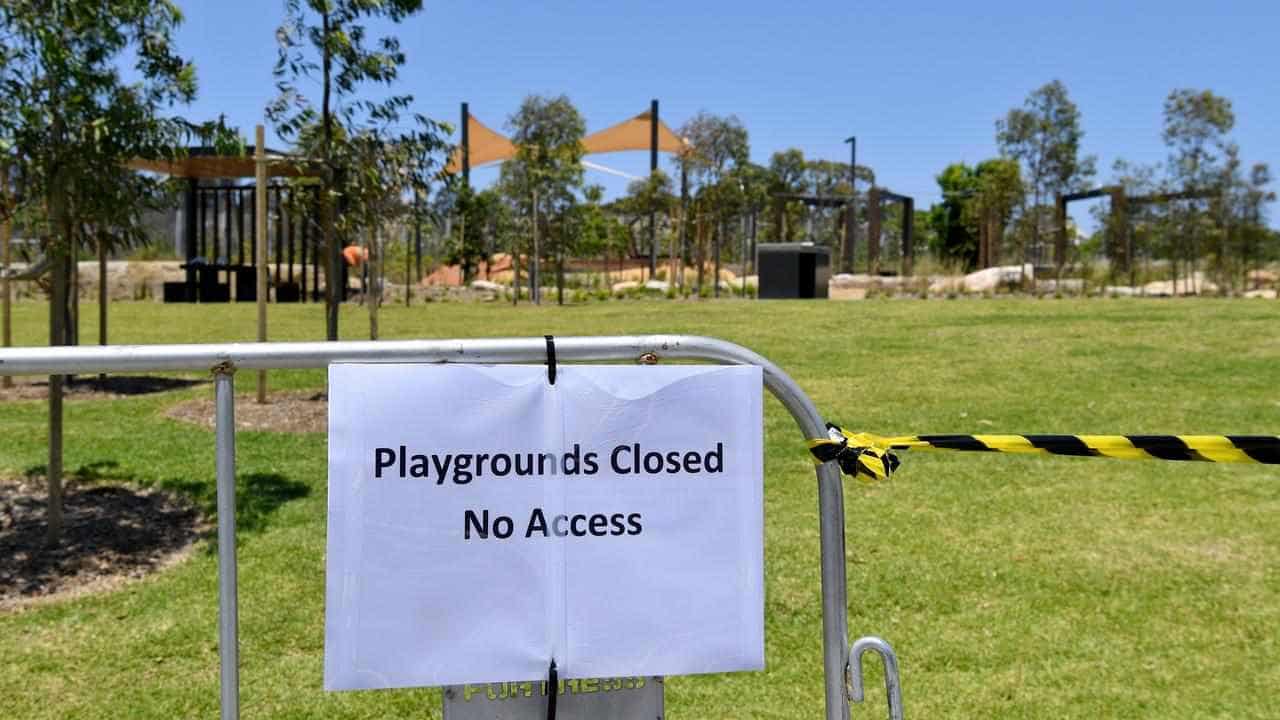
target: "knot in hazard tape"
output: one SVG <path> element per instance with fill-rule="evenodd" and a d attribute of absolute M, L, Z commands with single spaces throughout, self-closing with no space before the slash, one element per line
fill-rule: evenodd
<path fill-rule="evenodd" d="M 810 451 L 818 462 L 836 461 L 842 472 L 856 479 L 875 481 L 888 479 L 899 466 L 900 462 L 886 439 L 869 433 L 849 433 L 836 425 L 827 423 L 828 438 L 810 440 L 808 444 Z"/>

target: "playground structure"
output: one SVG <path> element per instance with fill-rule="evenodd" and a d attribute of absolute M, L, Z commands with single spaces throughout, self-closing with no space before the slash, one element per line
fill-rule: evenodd
<path fill-rule="evenodd" d="M 868 192 L 868 204 L 869 210 L 867 250 L 869 274 L 874 276 L 881 274 L 880 262 L 882 233 L 882 202 L 895 202 L 899 204 L 901 213 L 901 232 L 899 253 L 901 261 L 900 275 L 904 277 L 912 276 L 914 261 L 914 199 L 873 185 Z"/>
<path fill-rule="evenodd" d="M 1132 229 L 1129 218 L 1129 209 L 1134 206 L 1161 204 L 1182 200 L 1209 199 L 1217 197 L 1217 193 L 1206 190 L 1190 190 L 1134 196 L 1129 196 L 1123 186 L 1111 185 L 1078 192 L 1057 195 L 1055 199 L 1056 223 L 1054 261 L 1055 269 L 1059 278 L 1067 263 L 1068 253 L 1068 231 L 1067 227 L 1068 207 L 1072 202 L 1105 197 L 1109 199 L 1111 212 L 1113 217 L 1106 230 L 1105 253 L 1112 266 L 1112 274 L 1128 274 L 1130 286 L 1136 284 L 1135 250 Z"/>
<path fill-rule="evenodd" d="M 257 221 L 257 181 L 253 184 L 226 184 L 244 178 L 257 178 L 256 147 L 250 146 L 244 156 L 221 156 L 204 147 L 189 148 L 181 159 L 172 162 L 136 159 L 127 164 L 132 169 L 165 174 L 185 181 L 179 213 L 181 230 L 178 239 L 186 278 L 184 282 L 165 283 L 163 297 L 166 302 L 241 302 L 256 301 L 259 231 Z M 319 235 L 313 221 L 302 213 L 300 193 L 315 192 L 315 185 L 270 183 L 270 178 L 306 178 L 306 169 L 283 153 L 264 148 L 267 169 L 266 212 L 268 223 L 262 260 L 273 267 L 274 302 L 303 302 L 319 298 L 321 266 Z"/>
<path fill-rule="evenodd" d="M 874 276 L 886 274 L 881 264 L 883 225 L 883 204 L 887 202 L 899 203 L 901 211 L 901 232 L 898 269 L 887 273 L 891 275 L 911 276 L 914 268 L 914 198 L 874 185 L 867 191 L 868 207 L 868 235 L 865 248 L 867 273 Z M 857 250 L 856 223 L 849 219 L 856 206 L 856 197 L 848 195 L 823 195 L 796 193 L 774 193 L 770 197 L 783 202 L 799 202 L 810 208 L 837 208 L 845 219 L 837 222 L 837 226 L 845 228 L 843 236 L 841 257 L 848 259 L 844 271 L 851 271 Z"/>

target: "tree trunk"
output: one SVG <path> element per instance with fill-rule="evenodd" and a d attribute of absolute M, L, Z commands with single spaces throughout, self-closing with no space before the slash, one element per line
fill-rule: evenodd
<path fill-rule="evenodd" d="M 79 346 L 80 329 L 79 294 L 80 287 L 79 264 L 79 231 L 82 226 L 77 222 L 75 226 L 76 235 L 68 235 L 73 238 L 71 242 L 71 256 L 69 260 L 69 283 L 68 290 L 69 300 L 68 304 L 69 314 L 69 319 L 67 332 L 68 336 L 68 345 Z"/>
<path fill-rule="evenodd" d="M 323 166 L 323 186 L 321 192 L 322 235 L 328 258 L 328 277 L 326 281 L 326 340 L 331 341 L 339 340 L 339 310 L 346 288 L 337 286 L 341 281 L 341 252 L 335 230 L 335 215 L 331 195 L 334 183 L 333 170 L 330 164 L 331 156 L 332 126 L 331 95 L 332 55 L 328 48 L 331 33 L 330 14 L 326 11 L 322 16 L 322 39 L 324 48 L 322 62 L 322 129 L 321 162 Z"/>
<path fill-rule="evenodd" d="M 518 297 L 520 289 L 520 257 L 517 237 L 518 233 L 512 233 L 511 255 L 512 271 L 513 272 L 511 285 L 513 306 L 518 305 Z"/>
<path fill-rule="evenodd" d="M 651 279 L 656 279 L 657 262 L 658 248 L 656 236 L 656 215 L 655 211 L 651 209 L 649 215 L 649 248 L 648 271 Z"/>
<path fill-rule="evenodd" d="M 100 345 L 108 345 L 108 308 L 109 296 L 107 288 L 108 272 L 108 262 L 105 238 L 99 232 L 97 240 L 97 247 L 99 279 L 98 297 L 99 303 L 98 313 L 99 317 L 98 339 Z"/>
<path fill-rule="evenodd" d="M 380 263 L 379 230 L 373 229 L 369 237 L 369 251 L 366 265 L 368 277 L 365 294 L 369 312 L 369 331 L 371 340 L 378 340 L 379 329 L 378 324 L 378 314 L 381 297 L 381 290 L 378 269 Z"/>
<path fill-rule="evenodd" d="M 713 285 L 713 297 L 719 298 L 720 292 L 721 250 L 724 231 L 724 226 L 723 219 L 717 222 L 715 230 L 713 249 L 713 254 L 714 270 L 712 279 Z"/>
<path fill-rule="evenodd" d="M 680 258 L 678 252 L 678 239 L 676 233 L 670 233 L 670 254 L 668 266 L 669 267 L 668 288 L 673 291 L 677 288 L 677 281 L 679 274 L 679 270 Z"/>
<path fill-rule="evenodd" d="M 557 304 L 562 306 L 564 303 L 564 261 L 563 250 L 561 247 L 557 247 L 556 257 L 557 261 Z"/>
<path fill-rule="evenodd" d="M 51 292 L 49 311 L 49 343 L 51 347 L 66 345 L 68 293 L 68 247 L 71 237 L 66 219 L 65 190 L 58 189 L 57 182 L 49 200 L 50 221 L 52 236 L 46 250 L 50 254 Z M 63 527 L 62 469 L 63 453 L 63 375 L 49 376 L 49 409 L 48 460 L 46 472 L 48 494 L 46 539 L 49 544 L 55 544 L 60 540 Z"/>
<path fill-rule="evenodd" d="M 108 275 L 107 270 L 107 263 L 106 240 L 101 231 L 97 235 L 97 247 L 99 279 L 98 298 L 98 335 L 99 345 L 108 345 L 108 310 L 109 294 L 107 288 Z M 99 381 L 105 381 L 106 373 L 99 375 Z"/>
<path fill-rule="evenodd" d="M 0 276 L 0 346 L 10 347 L 12 343 L 11 324 L 11 288 L 8 274 L 12 260 L 11 251 L 11 223 L 5 219 L 0 226 L 0 267 L 4 268 Z M 6 201 L 8 196 L 8 168 L 4 167 L 0 176 L 0 191 Z M 13 387 L 13 379 L 7 375 L 0 378 L 0 387 L 7 388 Z"/>
<path fill-rule="evenodd" d="M 540 253 L 538 219 L 538 201 L 536 189 L 532 192 L 532 248 L 530 272 L 530 281 L 531 301 L 536 305 L 540 305 Z"/>
<path fill-rule="evenodd" d="M 703 286 L 705 270 L 705 224 L 702 217 L 698 215 L 696 221 L 695 228 L 696 262 L 697 266 L 695 280 L 695 296 L 701 298 Z"/>

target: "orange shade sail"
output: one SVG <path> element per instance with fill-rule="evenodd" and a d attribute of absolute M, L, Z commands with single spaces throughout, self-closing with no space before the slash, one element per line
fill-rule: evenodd
<path fill-rule="evenodd" d="M 162 160 L 142 158 L 135 158 L 124 164 L 132 170 L 159 173 L 181 178 L 200 179 L 243 178 L 254 177 L 256 168 L 252 148 L 248 148 L 246 154 L 241 156 L 230 156 L 205 154 L 194 148 L 186 156 L 173 160 Z M 267 173 L 269 177 L 305 177 L 313 174 L 306 170 L 305 163 L 277 152 L 267 150 Z"/>
<path fill-rule="evenodd" d="M 620 123 L 587 136 L 582 141 L 586 154 L 591 154 L 650 149 L 651 115 L 646 111 Z M 508 138 L 499 134 L 468 114 L 469 163 L 471 167 L 507 160 L 515 156 L 517 148 Z M 662 152 L 680 153 L 687 143 L 659 119 L 658 128 L 658 150 Z M 446 172 L 453 174 L 462 171 L 461 148 L 456 148 L 446 168 Z"/>

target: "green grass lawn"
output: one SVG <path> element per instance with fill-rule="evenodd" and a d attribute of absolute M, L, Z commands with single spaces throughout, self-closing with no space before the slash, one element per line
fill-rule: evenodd
<path fill-rule="evenodd" d="M 891 482 L 874 486 L 846 482 L 850 633 L 884 635 L 899 652 L 909 718 L 1275 718 L 1280 666 L 1280 468 L 916 452 Z M 972 432 L 1280 434 L 1280 303 L 1263 301 L 1002 299 L 953 301 L 605 303 L 576 307 L 436 304 L 385 309 L 383 337 L 463 337 L 674 332 L 720 336 L 759 351 L 793 375 L 830 419 L 848 427 L 889 434 Z M 216 563 L 208 548 L 187 563 L 117 591 L 0 616 L 0 718 L 135 718 L 214 717 L 217 709 Z M 322 691 L 326 437 L 244 432 L 238 439 L 242 507 L 240 559 L 243 714 L 246 718 L 438 717 L 439 694 L 430 690 L 328 694 Z M 766 403 L 766 672 L 671 679 L 666 702 L 672 718 L 821 717 L 822 697 L 817 505 L 812 466 L 794 424 L 777 402 Z M 213 434 L 163 417 L 164 407 L 213 389 L 200 388 L 121 400 L 70 400 L 67 412 L 67 468 L 98 467 L 113 477 L 180 490 L 212 508 Z M 250 340 L 254 335 L 253 307 L 113 305 L 114 340 L 139 343 Z M 23 402 L 0 405 L 0 471 L 17 474 L 45 462 L 45 405 Z M 314 339 L 323 335 L 322 310 L 313 306 L 272 307 L 273 339 Z M 17 343 L 38 345 L 45 336 L 45 305 L 23 303 L 15 311 Z M 322 372 L 277 372 L 274 387 L 321 388 Z M 362 308 L 344 308 L 344 338 L 361 338 L 367 326 Z M 884 717 L 877 673 L 869 705 L 855 708 L 855 718 Z M 94 307 L 85 304 L 83 338 L 96 338 Z"/>

